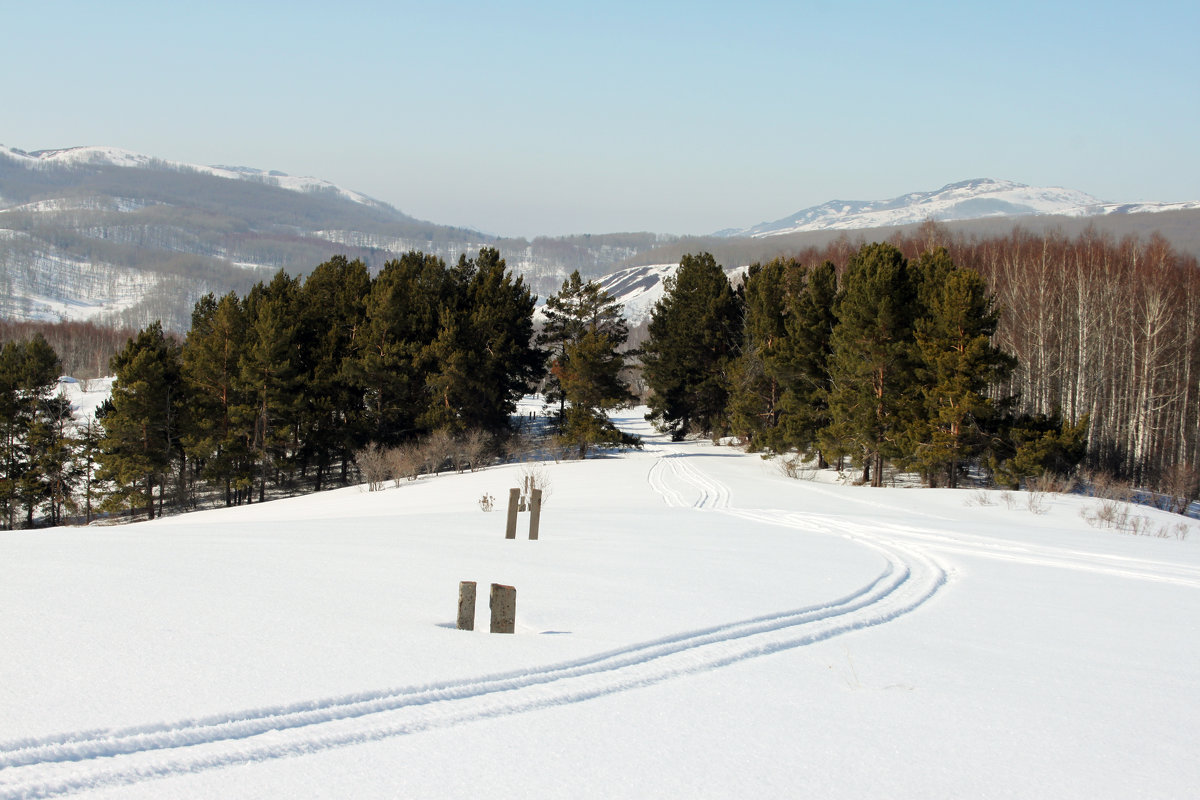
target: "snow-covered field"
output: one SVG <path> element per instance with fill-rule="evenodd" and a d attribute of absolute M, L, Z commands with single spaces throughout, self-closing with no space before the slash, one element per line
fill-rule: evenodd
<path fill-rule="evenodd" d="M 477 501 L 486 492 L 502 500 L 521 477 L 521 465 L 426 479 L 371 494 L 360 488 L 126 526 L 0 532 L 0 797 L 383 797 L 1189 797 L 1200 787 L 1200 530 L 1184 540 L 1129 536 L 1090 528 L 1080 516 L 1083 498 L 1053 496 L 1044 515 L 1004 505 L 968 506 L 968 491 L 866 488 L 783 478 L 773 463 L 704 442 L 673 444 L 649 434 L 644 452 L 541 467 L 551 484 L 538 540 L 505 540 L 503 509 L 484 514 Z M 517 635 L 487 634 L 489 583 L 517 587 Z M 461 580 L 480 583 L 475 632 L 454 629 Z M 626 413 L 622 426 L 648 434 L 638 412 Z M 1180 519 L 1147 510 L 1164 525 Z"/>

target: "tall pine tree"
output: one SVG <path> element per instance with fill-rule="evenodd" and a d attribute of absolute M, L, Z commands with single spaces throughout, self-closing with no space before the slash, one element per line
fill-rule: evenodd
<path fill-rule="evenodd" d="M 917 415 L 918 391 L 914 376 L 913 327 L 917 291 L 903 254 L 892 245 L 876 243 L 863 246 L 849 261 L 836 308 L 837 324 L 832 334 L 830 410 L 831 422 L 824 435 L 828 446 L 851 454 L 863 468 L 863 480 L 881 487 L 884 461 L 904 454 L 904 437 Z"/>
<path fill-rule="evenodd" d="M 657 420 L 677 441 L 692 432 L 715 433 L 725 428 L 729 389 L 729 372 L 738 349 L 741 318 L 740 303 L 723 271 L 711 254 L 684 255 L 676 273 L 667 278 L 664 297 L 655 304 L 649 325 L 649 339 L 644 346 L 643 369 L 646 380 L 653 392 L 648 419 Z"/>

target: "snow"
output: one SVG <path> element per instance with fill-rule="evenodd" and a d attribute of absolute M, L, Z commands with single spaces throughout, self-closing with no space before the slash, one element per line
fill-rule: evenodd
<path fill-rule="evenodd" d="M 185 169 L 231 180 L 255 180 L 298 192 L 332 191 L 343 198 L 360 204 L 378 206 L 382 204 L 360 193 L 345 189 L 325 180 L 311 177 L 294 177 L 278 171 L 268 171 L 245 167 L 207 166 L 156 158 L 120 148 L 101 146 L 87 146 L 32 152 L 28 152 L 0 145 L 0 156 L 5 156 L 28 168 L 69 167 L 84 165 L 103 165 L 136 168 L 164 167 L 174 169 Z"/>
<path fill-rule="evenodd" d="M 63 376 L 58 379 L 59 392 L 71 402 L 72 414 L 77 424 L 84 425 L 90 420 L 95 419 L 96 411 L 111 395 L 115 377 L 110 376 L 81 381 L 69 376 Z"/>
<path fill-rule="evenodd" d="M 671 443 L 651 432 L 635 410 L 618 416 L 620 426 L 648 435 L 644 451 L 541 466 L 552 485 L 538 541 L 503 539 L 504 512 L 481 512 L 476 500 L 485 492 L 501 498 L 521 480 L 522 464 L 423 479 L 372 493 L 356 487 L 248 507 L 214 510 L 127 526 L 0 532 L 0 798 L 73 794 L 102 798 L 225 797 L 790 797 L 1191 796 L 1200 779 L 1191 746 L 1199 732 L 1200 530 L 1183 539 L 1128 536 L 1090 528 L 1079 515 L 1085 498 L 1053 495 L 1043 515 L 1001 502 L 979 507 L 970 491 L 870 488 L 783 478 L 773 462 L 705 442 Z M 487 634 L 488 583 L 512 584 L 518 591 L 516 636 Z M 454 630 L 458 582 L 480 583 L 475 632 Z M 1157 526 L 1180 519 L 1147 509 Z"/>
<path fill-rule="evenodd" d="M 941 221 L 1048 214 L 1078 217 L 1126 213 L 1144 213 L 1200 209 L 1200 202 L 1174 203 L 1107 203 L 1083 192 L 1059 187 L 1036 187 L 1011 181 L 981 178 L 948 185 L 934 191 L 912 193 L 885 201 L 833 201 L 803 210 L 783 219 L 746 228 L 722 231 L 717 235 L 764 237 L 819 230 L 847 230 L 915 224 L 931 219 Z"/>

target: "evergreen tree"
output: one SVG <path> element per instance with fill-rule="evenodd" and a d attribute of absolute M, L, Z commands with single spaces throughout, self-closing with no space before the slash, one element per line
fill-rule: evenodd
<path fill-rule="evenodd" d="M 916 262 L 926 315 L 916 321 L 915 335 L 921 366 L 919 371 L 924 402 L 924 417 L 914 429 L 911 462 L 926 474 L 931 484 L 936 483 L 936 474 L 944 475 L 947 487 L 956 488 L 961 467 L 985 451 L 997 412 L 988 394 L 989 388 L 1007 380 L 1016 362 L 990 343 L 1000 316 L 981 276 L 973 270 L 956 268 L 944 250 L 925 254 Z"/>
<path fill-rule="evenodd" d="M 243 408 L 248 404 L 241 389 L 240 360 L 245 350 L 247 333 L 245 307 L 233 292 L 217 301 L 211 293 L 198 301 L 192 316 L 192 324 L 181 352 L 183 372 L 190 398 L 188 429 L 184 438 L 184 445 L 191 458 L 202 465 L 201 474 L 205 479 L 222 486 L 227 507 L 234 503 L 233 488 L 247 488 L 251 475 L 248 435 L 238 424 L 248 416 Z"/>
<path fill-rule="evenodd" d="M 637 445 L 639 440 L 618 431 L 608 418 L 607 411 L 632 403 L 634 399 L 621 375 L 625 362 L 607 333 L 600 330 L 597 323 L 592 323 L 579 340 L 567 344 L 563 357 L 557 360 L 552 369 L 568 406 L 563 421 L 561 438 L 576 447 L 579 458 L 585 458 L 590 447 L 603 443 Z"/>
<path fill-rule="evenodd" d="M 799 265 L 777 259 L 765 265 L 755 264 L 750 267 L 743 284 L 744 296 L 743 343 L 731 374 L 730 421 L 733 432 L 746 441 L 751 450 L 765 448 L 780 449 L 782 443 L 778 429 L 784 396 L 793 379 L 788 358 L 789 344 L 786 330 L 787 284 L 789 273 L 800 269 Z"/>
<path fill-rule="evenodd" d="M 1016 489 L 1026 480 L 1048 474 L 1063 476 L 1071 474 L 1083 459 L 1087 450 L 1089 418 L 1086 414 L 1072 424 L 1058 414 L 1046 415 L 1025 415 L 1006 421 L 990 460 L 990 465 L 998 483 Z"/>
<path fill-rule="evenodd" d="M 830 412 L 831 420 L 825 435 L 826 445 L 852 454 L 863 467 L 863 480 L 881 487 L 884 460 L 903 455 L 903 438 L 916 416 L 917 388 L 914 377 L 913 318 L 917 299 L 915 286 L 902 253 L 892 245 L 876 243 L 863 246 L 848 263 L 836 309 L 838 322 L 832 333 Z"/>
<path fill-rule="evenodd" d="M 69 459 L 61 453 L 66 443 L 63 404 L 55 395 L 61 364 L 57 355 L 39 332 L 24 342 L 7 342 L 0 351 L 0 424 L 3 428 L 0 444 L 0 505 L 6 527 L 15 528 L 17 510 L 23 505 L 25 509 L 25 525 L 32 526 L 34 512 L 41 504 L 54 498 L 60 508 L 66 488 L 62 482 Z M 67 403 L 65 414 L 69 420 L 70 408 Z"/>
<path fill-rule="evenodd" d="M 296 306 L 298 356 L 303 390 L 297 400 L 296 418 L 299 444 L 304 466 L 314 468 L 314 488 L 320 492 L 335 462 L 341 464 L 341 478 L 346 481 L 353 454 L 366 439 L 361 387 L 355 379 L 352 362 L 358 336 L 365 324 L 365 301 L 369 294 L 370 276 L 364 263 L 338 255 L 316 267 L 304 282 L 298 294 Z"/>
<path fill-rule="evenodd" d="M 74 508 L 73 492 L 80 475 L 79 466 L 76 462 L 76 440 L 70 401 L 60 393 L 43 396 L 33 416 L 28 435 L 30 466 L 22 481 L 22 492 L 26 507 L 26 524 L 32 528 L 35 510 L 44 507 L 50 525 L 55 526 L 61 524 L 67 512 Z"/>
<path fill-rule="evenodd" d="M 425 411 L 427 403 L 426 378 L 430 363 L 425 350 L 439 335 L 439 314 L 451 288 L 449 275 L 444 262 L 439 257 L 411 251 L 399 259 L 387 262 L 372 282 L 365 308 L 366 320 L 354 364 L 356 381 L 364 388 L 368 432 L 371 440 L 382 445 L 394 445 L 414 435 L 417 429 L 417 418 Z"/>
<path fill-rule="evenodd" d="M 805 272 L 803 288 L 794 294 L 786 321 L 787 371 L 791 379 L 784 392 L 780 403 L 782 448 L 787 447 L 806 452 L 819 445 L 822 431 L 830 424 L 829 401 L 831 390 L 830 363 L 832 352 L 832 333 L 836 323 L 837 278 L 834 263 L 827 261 Z M 825 466 L 825 452 L 818 448 L 818 466 Z"/>
<path fill-rule="evenodd" d="M 655 304 L 649 325 L 649 339 L 644 347 L 643 370 L 648 384 L 653 391 L 648 418 L 657 420 L 677 441 L 692 431 L 713 433 L 724 427 L 729 389 L 729 370 L 737 351 L 741 313 L 738 300 L 721 268 L 710 253 L 684 255 L 677 272 L 665 281 L 665 295 Z"/>
<path fill-rule="evenodd" d="M 546 397 L 548 401 L 559 403 L 560 428 L 565 418 L 566 398 L 558 374 L 567 370 L 569 357 L 568 348 L 579 344 L 587 333 L 606 337 L 614 355 L 628 340 L 628 329 L 624 319 L 621 305 L 596 281 L 583 282 L 577 269 L 563 283 L 559 292 L 549 297 L 543 309 L 546 321 L 537 338 L 537 345 L 548 348 L 550 369 L 546 382 Z"/>
<path fill-rule="evenodd" d="M 297 346 L 294 316 L 299 283 L 280 270 L 268 285 L 260 283 L 253 288 L 246 298 L 246 344 L 239 360 L 240 381 L 248 403 L 241 409 L 250 418 L 240 420 L 241 429 L 250 431 L 249 448 L 254 460 L 260 502 L 264 500 L 268 478 L 287 462 L 298 392 Z"/>
<path fill-rule="evenodd" d="M 166 477 L 175 459 L 180 453 L 178 422 L 184 399 L 179 346 L 165 336 L 160 322 L 155 322 L 128 341 L 125 348 L 112 359 L 110 366 L 115 376 L 112 394 L 112 408 L 103 418 L 105 432 L 99 457 L 100 479 L 112 482 L 113 491 L 108 504 L 115 507 L 144 507 L 149 518 L 155 517 L 154 488 L 159 487 L 159 506 L 161 512 Z"/>
<path fill-rule="evenodd" d="M 431 368 L 426 379 L 431 401 L 423 420 L 429 427 L 458 432 L 474 429 L 499 430 L 506 427 L 520 397 L 541 378 L 544 368 L 544 354 L 534 345 L 532 315 L 536 300 L 520 277 L 514 278 L 495 248 L 482 248 L 477 259 L 467 260 L 464 255 L 450 273 L 452 295 L 441 307 L 441 331 L 425 353 Z"/>

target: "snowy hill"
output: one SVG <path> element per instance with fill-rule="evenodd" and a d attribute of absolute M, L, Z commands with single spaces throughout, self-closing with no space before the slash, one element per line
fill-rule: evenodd
<path fill-rule="evenodd" d="M 294 177 L 278 171 L 268 171 L 245 167 L 205 166 L 161 159 L 114 147 L 85 146 L 54 150 L 28 152 L 0 145 L 0 157 L 6 157 L 28 168 L 41 169 L 99 166 L 185 170 L 233 180 L 245 180 L 284 188 L 292 191 L 316 193 L 331 193 L 356 203 L 388 209 L 384 203 L 320 179 L 309 177 Z"/>
<path fill-rule="evenodd" d="M 783 219 L 746 228 L 724 230 L 716 235 L 727 237 L 737 236 L 766 237 L 807 231 L 864 229 L 920 223 L 926 220 L 951 221 L 999 217 L 1018 217 L 1030 215 L 1062 215 L 1074 217 L 1200 209 L 1200 202 L 1123 204 L 1105 202 L 1082 192 L 1061 188 L 1035 187 L 1009 181 L 986 179 L 977 179 L 947 185 L 935 191 L 912 193 L 885 201 L 833 201 L 803 210 Z"/>
<path fill-rule="evenodd" d="M 616 234 L 527 240 L 498 238 L 472 230 L 421 221 L 357 192 L 317 178 L 296 178 L 273 170 L 188 164 L 110 147 L 86 147 L 28 152 L 0 145 L 0 319 L 97 320 L 138 328 L 157 318 L 176 331 L 186 329 L 195 300 L 207 292 L 244 294 L 254 283 L 281 269 L 300 276 L 337 253 L 361 259 L 373 269 L 410 250 L 420 250 L 452 262 L 485 246 L 497 247 L 516 271 L 543 297 L 576 268 L 592 278 L 661 241 L 653 234 Z"/>
<path fill-rule="evenodd" d="M 1200 733 L 1200 638 L 1190 634 L 1200 613 L 1200 534 L 1192 522 L 1186 539 L 1123 535 L 1089 527 L 1079 514 L 1093 500 L 1050 495 L 1041 514 L 996 492 L 870 488 L 782 477 L 773 463 L 705 442 L 670 443 L 649 431 L 638 409 L 617 419 L 622 427 L 647 435 L 646 451 L 542 466 L 553 490 L 535 541 L 504 539 L 504 512 L 484 513 L 475 501 L 486 492 L 500 498 L 521 481 L 521 464 L 420 480 L 370 494 L 357 486 L 284 501 L 196 513 L 125 526 L 3 532 L 0 544 L 0 798 L 75 796 L 102 798 L 233 797 L 477 798 L 481 795 L 592 798 L 699 797 L 1189 797 L 1200 781 L 1192 744 Z M 489 583 L 517 587 L 517 634 L 487 634 Z M 459 581 L 479 583 L 474 632 L 454 629 Z M 1146 509 L 1153 528 L 1171 530 L 1179 518 Z"/>

